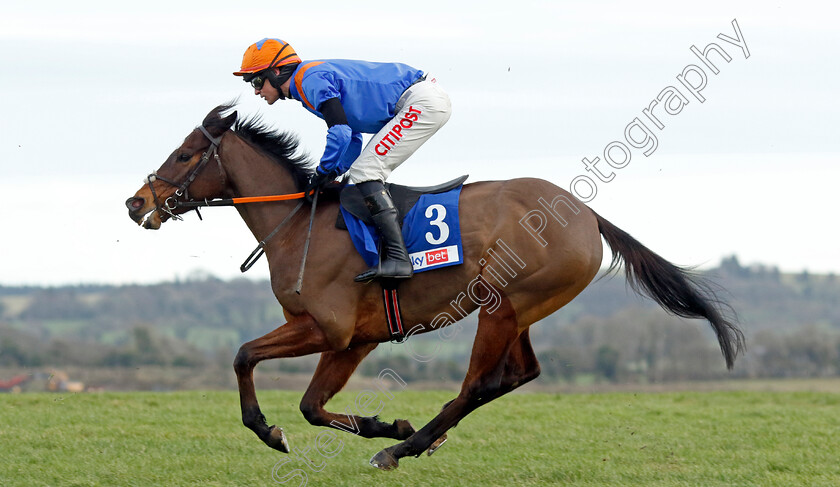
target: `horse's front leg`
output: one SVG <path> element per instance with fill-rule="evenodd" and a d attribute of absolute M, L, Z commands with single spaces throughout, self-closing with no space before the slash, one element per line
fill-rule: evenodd
<path fill-rule="evenodd" d="M 331 427 L 367 438 L 383 437 L 404 440 L 416 432 L 407 420 L 398 419 L 391 423 L 382 422 L 375 416 L 362 417 L 352 414 L 349 405 L 344 414 L 331 413 L 324 409 L 324 405 L 338 392 L 343 388 L 358 365 L 379 343 L 370 343 L 352 347 L 346 350 L 336 352 L 332 351 L 322 353 L 319 363 L 308 388 L 301 401 L 300 408 L 304 416 L 312 425 Z"/>
<path fill-rule="evenodd" d="M 283 429 L 268 425 L 264 416 L 261 412 L 256 395 L 253 379 L 253 368 L 263 360 L 286 357 L 299 356 L 322 352 L 330 348 L 324 334 L 311 317 L 306 314 L 296 317 L 273 331 L 241 346 L 234 361 L 234 367 L 237 377 L 239 390 L 243 424 L 255 432 L 260 439 L 272 448 L 285 453 L 290 451 Z"/>

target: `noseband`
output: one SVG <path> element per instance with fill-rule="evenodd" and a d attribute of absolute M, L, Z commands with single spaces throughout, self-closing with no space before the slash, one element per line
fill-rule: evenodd
<path fill-rule="evenodd" d="M 183 196 L 188 200 L 190 199 L 188 191 L 189 186 L 194 182 L 200 172 L 207 164 L 212 157 L 218 162 L 223 187 L 226 181 L 225 173 L 222 167 L 218 151 L 221 141 L 222 136 L 217 137 L 213 137 L 202 124 L 197 127 L 210 142 L 210 146 L 202 155 L 201 159 L 180 184 L 169 179 L 159 176 L 156 172 L 149 175 L 146 179 L 154 200 L 156 211 L 163 211 L 171 217 L 177 220 L 183 220 L 183 218 L 173 212 L 178 206 L 178 199 Z M 160 180 L 172 186 L 177 188 L 173 196 L 168 197 L 161 206 L 153 184 L 155 180 Z M 196 208 L 200 219 L 201 215 Z"/>

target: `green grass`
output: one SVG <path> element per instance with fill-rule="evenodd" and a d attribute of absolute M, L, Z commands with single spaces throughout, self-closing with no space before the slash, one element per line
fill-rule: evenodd
<path fill-rule="evenodd" d="M 309 450 L 318 472 L 291 456 L 271 451 L 241 424 L 238 415 L 238 395 L 234 392 L 59 394 L 0 395 L 0 486 L 153 486 L 260 486 L 281 485 L 271 478 L 276 462 L 291 458 L 292 462 L 278 467 L 276 479 L 301 468 L 310 486 L 505 486 L 509 485 L 654 486 L 840 486 L 838 435 L 840 431 L 840 394 L 809 392 L 725 392 L 641 394 L 625 393 L 564 395 L 535 393 L 509 395 L 476 411 L 450 432 L 450 440 L 434 457 L 404 458 L 398 471 L 381 472 L 366 464 L 372 455 L 395 441 L 384 439 L 368 440 L 338 431 L 330 449 L 337 451 L 331 459 L 316 454 L 317 434 L 330 430 L 308 426 L 297 410 L 300 392 L 263 391 L 259 398 L 269 421 L 284 426 L 293 448 Z M 432 417 L 453 393 L 405 391 L 384 399 L 383 419 L 409 418 L 417 428 Z M 344 392 L 330 402 L 334 411 L 354 404 L 355 392 Z M 284 485 L 303 485 L 299 476 Z"/>

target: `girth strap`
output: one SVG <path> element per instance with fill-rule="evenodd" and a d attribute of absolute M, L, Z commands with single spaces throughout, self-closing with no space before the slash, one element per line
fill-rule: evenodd
<path fill-rule="evenodd" d="M 405 335 L 400 307 L 398 293 L 396 288 L 389 289 L 383 286 L 383 297 L 384 307 L 386 315 L 386 319 L 391 337 L 391 341 L 395 343 L 402 343 L 405 339 Z"/>

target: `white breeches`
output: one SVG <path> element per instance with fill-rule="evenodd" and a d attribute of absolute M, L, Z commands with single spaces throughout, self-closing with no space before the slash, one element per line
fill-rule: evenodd
<path fill-rule="evenodd" d="M 401 96 L 395 108 L 396 116 L 373 136 L 347 173 L 351 182 L 356 183 L 375 180 L 384 182 L 395 168 L 399 166 L 448 121 L 451 114 L 451 105 L 449 97 L 432 76 L 428 75 L 426 79 L 409 87 Z"/>

